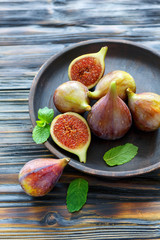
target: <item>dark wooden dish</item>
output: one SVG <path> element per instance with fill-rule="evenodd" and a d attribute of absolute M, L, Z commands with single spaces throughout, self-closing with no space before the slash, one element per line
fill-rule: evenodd
<path fill-rule="evenodd" d="M 40 69 L 38 73 L 34 78 L 29 97 L 29 107 L 30 115 L 33 126 L 35 126 L 37 117 L 38 109 L 47 106 L 50 108 L 54 108 L 55 115 L 60 114 L 55 108 L 53 104 L 53 95 L 56 88 L 64 82 L 68 81 L 68 67 L 71 61 L 78 56 L 88 53 L 96 52 L 103 46 L 107 45 L 109 49 L 106 58 L 106 65 L 105 74 L 114 70 L 123 70 L 128 72 L 135 78 L 137 89 L 137 93 L 149 91 L 159 94 L 160 92 L 160 55 L 159 55 L 153 51 L 135 43 L 127 41 L 119 41 L 107 39 L 100 39 L 98 40 L 84 41 L 66 48 L 58 54 L 50 58 Z M 136 129 L 133 125 L 129 132 L 121 139 L 114 141 L 108 141 L 102 140 L 92 135 L 92 139 L 91 144 L 88 150 L 87 159 L 87 163 L 85 164 L 80 163 L 77 156 L 69 153 L 60 148 L 53 142 L 51 138 L 44 144 L 51 152 L 59 158 L 65 157 L 66 156 L 71 158 L 70 165 L 75 168 L 86 173 L 100 176 L 111 177 L 123 177 L 132 176 L 144 173 L 149 172 L 160 167 L 160 130 L 148 133 L 142 132 Z M 120 166 L 112 167 L 108 167 L 103 160 L 104 153 L 111 148 L 129 142 L 138 146 L 139 150 L 137 156 L 130 162 Z"/>

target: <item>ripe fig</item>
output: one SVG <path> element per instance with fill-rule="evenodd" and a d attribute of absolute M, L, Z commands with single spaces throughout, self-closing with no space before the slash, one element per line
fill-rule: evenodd
<path fill-rule="evenodd" d="M 59 111 L 63 113 L 68 112 L 72 112 L 83 113 L 83 112 L 91 110 L 91 106 L 89 104 L 89 99 L 87 95 L 88 89 L 86 86 L 79 82 L 75 81 L 69 81 L 62 84 L 55 90 L 53 100 L 56 107 Z"/>
<path fill-rule="evenodd" d="M 101 138 L 109 140 L 112 140 L 120 138 L 124 136 L 127 132 L 131 126 L 132 122 L 131 114 L 128 107 L 122 99 L 118 97 L 116 87 L 116 82 L 112 81 L 108 92 L 105 96 L 100 99 L 93 105 L 92 109 L 89 113 L 87 119 L 89 126 L 94 134 Z"/>
<path fill-rule="evenodd" d="M 24 191 L 29 195 L 36 197 L 43 196 L 50 192 L 57 182 L 62 174 L 64 168 L 68 163 L 70 160 L 69 158 L 57 159 L 50 159 L 43 158 L 39 159 L 35 159 L 30 161 L 26 163 L 20 171 L 19 174 L 19 181 Z"/>
<path fill-rule="evenodd" d="M 126 89 L 129 88 L 134 92 L 136 91 L 136 85 L 134 80 L 132 76 L 128 73 L 124 71 L 119 70 L 113 71 L 103 76 L 100 80 L 96 86 L 94 91 L 93 92 L 89 91 L 87 96 L 93 99 L 98 99 L 102 97 L 108 92 L 110 84 L 112 81 L 116 81 L 117 91 L 118 95 L 121 99 L 126 100 L 127 96 Z"/>
<path fill-rule="evenodd" d="M 160 126 L 160 95 L 151 92 L 147 92 L 136 94 L 131 91 L 131 89 L 127 89 L 128 99 L 128 105 L 131 111 L 133 118 L 135 124 L 137 128 L 143 131 L 153 131 L 159 128 Z"/>
<path fill-rule="evenodd" d="M 60 147 L 69 152 L 76 154 L 79 158 L 80 162 L 86 162 L 86 156 L 87 150 L 90 144 L 91 138 L 90 130 L 86 121 L 82 116 L 76 113 L 70 112 L 66 112 L 68 113 L 61 114 L 55 117 L 52 121 L 50 130 L 53 141 Z"/>
<path fill-rule="evenodd" d="M 104 61 L 108 48 L 108 47 L 104 46 L 106 47 L 102 47 L 99 52 L 95 53 L 91 53 L 82 55 L 74 59 L 70 64 L 68 70 L 68 75 L 70 80 L 78 81 L 82 83 L 89 89 L 95 86 L 99 80 L 100 80 L 104 73 L 105 67 L 105 61 Z"/>

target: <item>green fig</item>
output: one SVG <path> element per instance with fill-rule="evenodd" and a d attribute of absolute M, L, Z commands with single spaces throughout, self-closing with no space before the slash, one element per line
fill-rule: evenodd
<path fill-rule="evenodd" d="M 26 193 L 31 196 L 38 197 L 43 196 L 50 192 L 57 182 L 62 174 L 64 168 L 68 163 L 70 160 L 69 158 L 57 159 L 48 158 L 50 159 L 43 158 L 39 158 L 41 159 L 35 159 L 30 161 L 26 163 L 20 171 L 19 174 L 19 181 L 21 186 Z"/>
<path fill-rule="evenodd" d="M 105 58 L 108 48 L 107 46 L 103 47 L 102 47 L 99 52 L 86 54 L 80 56 L 74 59 L 70 64 L 68 70 L 68 75 L 70 80 L 81 82 L 83 84 L 89 89 L 90 89 L 96 85 L 99 80 L 100 80 L 104 73 L 105 67 Z"/>
<path fill-rule="evenodd" d="M 68 112 L 72 112 L 83 113 L 86 111 L 87 111 L 91 110 L 91 106 L 89 104 L 89 99 L 87 95 L 88 89 L 88 88 L 81 83 L 76 81 L 69 81 L 62 84 L 55 90 L 54 94 L 53 101 L 56 107 L 59 111 L 63 113 Z"/>
<path fill-rule="evenodd" d="M 68 113 L 61 114 L 55 117 L 52 122 L 51 125 L 50 130 L 51 136 L 54 142 L 60 147 L 69 152 L 76 154 L 79 158 L 80 162 L 86 163 L 86 153 L 91 141 L 91 135 L 90 130 L 86 121 L 82 116 L 76 113 L 72 112 L 66 112 Z"/>
<path fill-rule="evenodd" d="M 91 129 L 92 132 L 97 136 L 103 139 L 112 140 L 118 139 L 122 137 L 127 133 L 130 128 L 132 123 L 132 119 L 130 111 L 128 107 L 123 100 L 119 97 L 118 96 L 116 88 L 116 82 L 112 81 L 110 85 L 108 93 L 103 97 L 98 100 L 92 107 L 91 111 L 89 113 L 87 118 L 88 124 Z"/>
<path fill-rule="evenodd" d="M 153 131 L 159 128 L 160 126 L 160 95 L 151 92 L 147 92 L 136 94 L 130 89 L 127 89 L 128 99 L 128 105 L 131 111 L 133 118 L 135 124 L 137 128 L 143 131 Z"/>
<path fill-rule="evenodd" d="M 134 92 L 136 91 L 136 85 L 134 80 L 132 76 L 128 73 L 124 71 L 118 70 L 114 71 L 113 71 L 103 76 L 100 80 L 96 86 L 94 91 L 93 92 L 89 91 L 88 93 L 88 97 L 94 99 L 98 99 L 104 96 L 109 90 L 110 83 L 113 81 L 116 81 L 117 91 L 118 95 L 121 99 L 126 100 L 127 96 L 126 89 L 129 88 Z"/>

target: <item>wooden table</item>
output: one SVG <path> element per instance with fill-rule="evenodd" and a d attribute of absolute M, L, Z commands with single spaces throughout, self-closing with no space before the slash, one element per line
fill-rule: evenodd
<path fill-rule="evenodd" d="M 0 7 L 0 133 L 0 235 L 0 239 L 96 239 L 160 239 L 160 169 L 140 176 L 123 179 L 104 179 L 85 174 L 67 166 L 60 180 L 52 191 L 43 198 L 33 198 L 25 194 L 19 184 L 17 178 L 19 171 L 26 162 L 38 157 L 54 157 L 43 145 L 36 145 L 32 139 L 32 128 L 28 108 L 28 96 L 32 81 L 40 66 L 51 56 L 60 51 L 65 47 L 83 40 L 102 38 L 122 39 L 135 41 L 160 52 L 160 1 L 138 0 L 134 1 L 126 0 L 102 0 L 98 1 L 90 0 L 22 0 L 0 0 Z M 77 177 L 82 177 L 89 182 L 89 189 L 87 203 L 79 212 L 71 214 L 66 207 L 66 194 L 69 183 Z"/>

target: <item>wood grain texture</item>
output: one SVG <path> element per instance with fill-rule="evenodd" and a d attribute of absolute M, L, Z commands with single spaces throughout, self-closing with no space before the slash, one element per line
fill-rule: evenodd
<path fill-rule="evenodd" d="M 25 194 L 18 183 L 18 172 L 27 161 L 39 157 L 49 157 L 53 155 L 42 145 L 36 145 L 32 139 L 32 128 L 28 108 L 28 96 L 32 81 L 40 66 L 50 57 L 60 51 L 65 47 L 83 40 L 105 38 L 131 40 L 152 48 L 160 53 L 160 1 L 140 0 L 133 1 L 127 0 L 101 0 L 97 2 L 93 0 L 26 0 L 22 1 L 16 0 L 2 0 L 0 6 L 0 132 L 0 239 L 87 239 L 160 239 L 160 170 L 132 178 L 122 179 L 106 179 L 94 177 L 80 172 L 68 166 L 54 189 L 46 196 L 42 198 L 33 198 Z M 89 181 L 89 191 L 86 205 L 78 213 L 70 214 L 66 207 L 66 194 L 69 183 L 77 177 L 82 177 Z"/>

